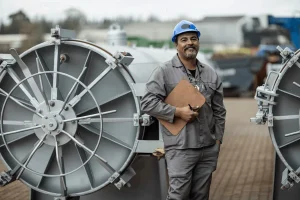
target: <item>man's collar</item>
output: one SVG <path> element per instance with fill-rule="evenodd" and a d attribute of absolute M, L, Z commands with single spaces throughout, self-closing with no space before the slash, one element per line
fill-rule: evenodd
<path fill-rule="evenodd" d="M 178 54 L 174 54 L 176 55 L 172 58 L 172 66 L 178 68 L 183 67 L 183 65 L 181 61 L 179 59 Z M 198 67 L 203 68 L 204 68 L 204 67 L 197 58 L 197 63 Z"/>
<path fill-rule="evenodd" d="M 172 66 L 177 68 L 182 67 L 183 67 L 183 65 L 179 59 L 178 55 L 176 53 L 172 59 Z"/>

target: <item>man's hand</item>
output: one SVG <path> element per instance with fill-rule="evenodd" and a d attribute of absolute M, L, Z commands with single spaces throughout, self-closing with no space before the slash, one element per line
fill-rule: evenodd
<path fill-rule="evenodd" d="M 221 145 L 221 142 L 218 140 L 216 140 L 216 144 Z"/>
<path fill-rule="evenodd" d="M 186 107 L 177 107 L 176 109 L 175 116 L 178 117 L 179 117 L 187 122 L 191 122 L 192 121 L 198 116 L 198 112 L 195 112 L 191 110 L 189 106 L 184 106 Z"/>

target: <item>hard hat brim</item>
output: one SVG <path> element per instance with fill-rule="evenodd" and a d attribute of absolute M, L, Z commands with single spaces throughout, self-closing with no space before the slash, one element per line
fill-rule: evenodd
<path fill-rule="evenodd" d="M 172 42 L 175 42 L 177 37 L 182 34 L 185 33 L 189 32 L 193 32 L 197 33 L 198 38 L 199 38 L 201 34 L 200 35 L 200 31 L 196 30 L 184 30 L 178 33 L 172 37 Z"/>

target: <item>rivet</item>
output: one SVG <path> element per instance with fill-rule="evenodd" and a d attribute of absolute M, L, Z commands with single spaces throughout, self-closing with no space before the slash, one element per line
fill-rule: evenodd
<path fill-rule="evenodd" d="M 55 104 L 54 100 L 53 102 L 52 100 L 50 103 L 50 107 L 51 105 L 53 107 Z"/>

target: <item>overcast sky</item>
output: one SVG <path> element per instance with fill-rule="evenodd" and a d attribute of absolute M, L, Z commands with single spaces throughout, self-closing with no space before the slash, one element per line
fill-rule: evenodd
<path fill-rule="evenodd" d="M 175 0 L 0 0 L 0 20 L 7 22 L 9 15 L 21 9 L 32 19 L 37 16 L 45 16 L 47 19 L 56 20 L 64 18 L 64 10 L 71 7 L 79 9 L 91 20 L 93 19 L 100 20 L 104 18 L 114 18 L 118 16 L 131 16 L 138 18 L 146 19 L 150 15 L 158 16 L 160 19 L 165 20 L 177 18 L 182 16 L 186 16 L 192 19 L 198 19 L 204 16 L 243 15 L 249 15 L 251 16 L 265 14 L 270 14 L 276 16 L 300 16 L 300 0 L 181 0 L 183 1 Z"/>

